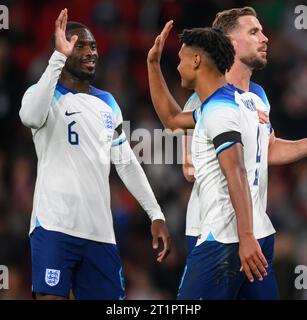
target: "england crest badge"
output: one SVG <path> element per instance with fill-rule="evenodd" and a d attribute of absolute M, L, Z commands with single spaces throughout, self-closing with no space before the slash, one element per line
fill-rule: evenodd
<path fill-rule="evenodd" d="M 55 286 L 59 283 L 60 275 L 60 270 L 50 269 L 46 269 L 45 278 L 45 282 L 50 286 Z"/>
<path fill-rule="evenodd" d="M 102 111 L 101 113 L 104 125 L 106 129 L 110 131 L 111 130 L 112 132 L 113 126 L 113 121 L 112 114 L 113 113 L 109 112 Z"/>

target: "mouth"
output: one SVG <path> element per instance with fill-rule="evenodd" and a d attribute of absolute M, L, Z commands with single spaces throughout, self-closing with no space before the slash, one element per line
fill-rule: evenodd
<path fill-rule="evenodd" d="M 91 71 L 92 70 L 95 68 L 97 60 L 96 58 L 90 58 L 88 59 L 84 59 L 81 61 L 84 66 Z"/>
<path fill-rule="evenodd" d="M 267 48 L 265 47 L 261 48 L 258 50 L 261 54 L 262 53 L 266 55 L 267 53 Z"/>

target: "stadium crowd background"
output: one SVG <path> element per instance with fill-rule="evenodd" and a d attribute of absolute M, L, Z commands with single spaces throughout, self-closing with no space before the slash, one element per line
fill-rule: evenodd
<path fill-rule="evenodd" d="M 51 54 L 50 41 L 55 19 L 62 8 L 67 7 L 70 20 L 80 21 L 90 28 L 97 40 L 100 60 L 94 85 L 111 92 L 119 102 L 125 120 L 131 120 L 131 129 L 146 128 L 152 132 L 154 128 L 162 128 L 151 104 L 147 80 L 146 57 L 154 39 L 168 19 L 175 19 L 175 27 L 167 42 L 162 64 L 171 91 L 182 106 L 190 93 L 181 89 L 179 75 L 176 69 L 178 61 L 177 53 L 179 48 L 177 34 L 184 28 L 210 25 L 218 11 L 233 7 L 249 5 L 256 8 L 265 33 L 269 38 L 269 64 L 264 70 L 256 72 L 253 79 L 264 86 L 271 104 L 271 121 L 277 136 L 289 139 L 307 138 L 307 30 L 295 30 L 294 25 L 294 8 L 305 1 L 268 0 L 264 1 L 202 0 L 126 0 L 16 1 L 2 2 L 9 7 L 9 30 L 0 30 L 0 265 L 8 265 L 10 273 L 10 290 L 0 290 L 0 299 L 31 299 L 31 271 L 28 232 L 36 173 L 37 161 L 30 131 L 21 124 L 18 114 L 22 95 L 28 86 L 36 82 L 44 70 Z M 151 244 L 149 219 L 119 180 L 113 170 L 110 178 L 115 230 L 122 258 L 128 299 L 174 299 L 185 262 L 186 251 L 184 234 L 185 226 L 185 212 L 191 188 L 183 177 L 180 164 L 143 165 L 157 198 L 166 216 L 172 239 L 172 253 L 163 264 L 156 263 Z M 307 291 L 294 289 L 295 265 L 307 265 L 307 159 L 292 165 L 270 168 L 269 181 L 268 212 L 277 231 L 275 250 L 275 266 L 282 299 L 307 299 Z"/>

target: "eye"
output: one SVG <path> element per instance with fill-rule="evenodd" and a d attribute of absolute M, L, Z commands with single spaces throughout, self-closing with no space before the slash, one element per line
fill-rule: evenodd
<path fill-rule="evenodd" d="M 79 49 L 83 48 L 83 44 L 77 43 L 79 44 L 74 45 L 77 46 L 75 47 Z"/>
<path fill-rule="evenodd" d="M 95 50 L 97 48 L 96 44 L 92 44 L 91 47 L 92 50 Z"/>

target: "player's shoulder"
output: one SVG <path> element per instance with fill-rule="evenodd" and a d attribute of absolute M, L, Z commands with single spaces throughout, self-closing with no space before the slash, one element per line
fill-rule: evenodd
<path fill-rule="evenodd" d="M 100 99 L 106 103 L 106 104 L 112 108 L 113 112 L 120 112 L 120 108 L 116 100 L 112 94 L 110 92 L 99 89 L 95 87 L 91 86 L 90 89 L 90 94 Z"/>
<path fill-rule="evenodd" d="M 195 91 L 188 99 L 184 106 L 183 110 L 186 111 L 192 111 L 200 107 L 201 105 L 201 101 L 199 97 Z"/>
<path fill-rule="evenodd" d="M 231 108 L 232 109 L 239 109 L 239 105 L 236 101 L 236 94 L 237 92 L 236 87 L 231 84 L 228 84 L 216 90 L 209 98 L 208 97 L 202 105 L 202 111 L 208 112 L 212 110 L 219 109 Z"/>
<path fill-rule="evenodd" d="M 269 107 L 270 106 L 269 103 L 267 96 L 263 87 L 260 85 L 256 83 L 251 81 L 250 84 L 250 89 L 249 91 L 255 94 L 260 98 L 261 98 L 264 103 Z"/>
<path fill-rule="evenodd" d="M 250 81 L 250 92 L 257 93 L 255 94 L 260 93 L 265 93 L 264 89 L 263 88 L 260 84 L 256 83 L 257 82 Z"/>

